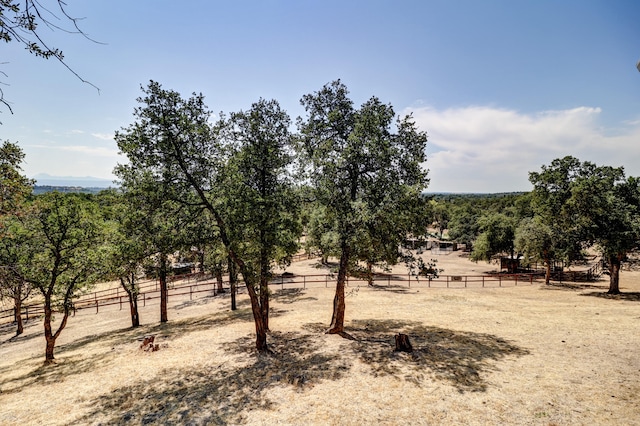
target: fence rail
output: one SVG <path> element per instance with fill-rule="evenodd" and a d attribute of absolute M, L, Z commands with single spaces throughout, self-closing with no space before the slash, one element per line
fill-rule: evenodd
<path fill-rule="evenodd" d="M 441 288 L 457 289 L 470 288 L 489 288 L 512 287 L 520 285 L 531 285 L 543 276 L 538 273 L 521 273 L 517 274 L 457 275 L 443 275 L 436 278 L 417 278 L 411 275 L 387 274 L 375 274 L 372 278 L 371 284 L 378 287 Z M 187 274 L 174 277 L 168 282 L 168 298 L 189 295 L 189 301 L 205 292 L 213 296 L 218 295 L 218 284 L 214 277 L 201 274 Z M 129 300 L 127 293 L 120 286 L 115 288 L 98 291 L 74 299 L 74 313 L 79 310 L 94 310 L 98 314 L 103 307 L 118 305 L 120 310 L 128 308 Z M 336 276 L 329 274 L 303 275 L 285 275 L 275 276 L 270 285 L 275 289 L 328 287 L 335 283 Z M 138 304 L 142 306 L 160 298 L 160 288 L 158 280 L 146 280 L 139 283 Z M 44 315 L 44 306 L 40 303 L 24 305 L 21 311 L 26 320 Z M 14 309 L 0 310 L 0 323 L 16 320 Z M 367 286 L 370 282 L 365 278 L 347 277 L 347 286 Z M 227 293 L 230 287 L 228 281 L 223 281 L 223 287 Z M 244 292 L 244 286 L 237 285 L 238 292 Z"/>

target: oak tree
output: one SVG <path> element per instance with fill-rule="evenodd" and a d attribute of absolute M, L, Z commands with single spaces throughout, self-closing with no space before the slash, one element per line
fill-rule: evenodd
<path fill-rule="evenodd" d="M 609 268 L 610 284 L 608 292 L 614 294 L 620 293 L 619 278 L 620 266 L 629 251 L 637 247 L 640 240 L 640 221 L 638 217 L 640 205 L 640 179 L 633 177 L 626 178 L 623 167 L 600 166 L 588 161 L 583 162 L 572 156 L 554 160 L 549 166 L 542 166 L 541 172 L 530 172 L 530 180 L 534 186 L 534 206 L 536 214 L 542 222 L 552 227 L 554 236 L 562 244 L 557 244 L 564 252 L 563 256 L 568 258 L 575 257 L 578 248 L 584 249 L 594 245 L 598 249 Z"/>
<path fill-rule="evenodd" d="M 44 302 L 44 327 L 46 344 L 45 355 L 45 362 L 50 364 L 54 359 L 55 342 L 65 327 L 69 316 L 73 309 L 73 299 L 97 281 L 103 274 L 104 249 L 103 245 L 104 231 L 95 203 L 80 194 L 63 194 L 56 192 L 40 195 L 35 201 L 32 209 L 22 222 L 29 237 L 24 240 L 23 250 L 27 253 L 20 263 L 19 274 L 42 295 Z M 54 315 L 57 311 L 62 316 L 55 329 Z"/>
<path fill-rule="evenodd" d="M 210 113 L 201 94 L 184 100 L 178 92 L 163 89 L 159 83 L 153 81 L 143 90 L 144 96 L 138 99 L 141 106 L 134 111 L 136 122 L 115 135 L 120 149 L 129 159 L 128 169 L 140 173 L 147 173 L 171 202 L 206 213 L 216 228 L 217 236 L 226 248 L 229 256 L 243 277 L 250 299 L 256 330 L 256 348 L 260 351 L 268 351 L 266 336 L 268 329 L 268 293 L 260 276 L 268 263 L 260 261 L 266 257 L 270 263 L 282 254 L 265 244 L 276 245 L 289 231 L 283 229 L 281 223 L 286 223 L 289 211 L 278 208 L 283 204 L 278 200 L 284 163 L 281 148 L 288 140 L 288 118 L 275 102 L 259 101 L 248 113 L 239 113 L 227 119 L 223 117 L 215 124 L 210 123 Z M 248 223 L 246 214 L 252 214 L 251 228 L 241 229 Z M 282 248 L 286 254 L 290 250 L 288 241 Z M 255 214 L 262 214 L 265 218 L 257 218 Z"/>
<path fill-rule="evenodd" d="M 17 326 L 16 335 L 22 334 L 24 329 L 21 312 L 22 303 L 29 297 L 31 288 L 29 283 L 25 282 L 18 273 L 18 264 L 24 254 L 21 250 L 26 235 L 22 231 L 18 220 L 22 215 L 27 196 L 32 192 L 33 181 L 21 174 L 21 166 L 25 156 L 21 148 L 15 143 L 5 141 L 0 148 L 0 297 L 6 297 L 13 301 L 15 316 Z"/>
<path fill-rule="evenodd" d="M 308 116 L 298 121 L 300 133 L 299 149 L 310 165 L 308 178 L 314 187 L 316 198 L 336 221 L 336 231 L 339 237 L 339 265 L 331 324 L 327 333 L 344 333 L 345 301 L 345 286 L 347 273 L 353 260 L 367 260 L 362 251 L 358 251 L 358 241 L 375 239 L 382 242 L 382 237 L 390 237 L 394 234 L 403 233 L 403 227 L 393 221 L 394 214 L 400 217 L 406 200 L 418 197 L 428 184 L 427 173 L 422 164 L 426 161 L 425 149 L 427 138 L 426 133 L 419 131 L 410 116 L 397 119 L 393 108 L 373 96 L 358 109 L 354 108 L 345 85 L 338 80 L 326 85 L 319 91 L 302 97 L 301 102 Z M 377 223 L 381 224 L 380 228 L 375 228 Z M 376 229 L 375 235 L 369 230 Z"/>

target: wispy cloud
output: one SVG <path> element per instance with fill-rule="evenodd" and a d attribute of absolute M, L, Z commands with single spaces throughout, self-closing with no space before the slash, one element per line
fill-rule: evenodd
<path fill-rule="evenodd" d="M 472 192 L 492 192 L 529 190 L 528 172 L 539 170 L 541 165 L 550 163 L 553 159 L 567 155 L 605 165 L 624 166 L 628 175 L 640 175 L 640 147 L 637 143 L 640 133 L 640 124 L 627 122 L 622 129 L 617 128 L 614 136 L 598 124 L 601 109 L 586 107 L 555 111 L 545 111 L 534 114 L 524 114 L 517 111 L 490 107 L 475 106 L 442 110 L 426 107 L 406 109 L 405 113 L 412 112 L 420 128 L 429 134 L 428 163 L 431 179 L 430 190 L 437 191 Z"/>
<path fill-rule="evenodd" d="M 95 133 L 91 133 L 92 136 L 98 139 L 104 140 L 107 141 L 111 141 L 114 139 L 114 135 L 112 134 Z"/>
<path fill-rule="evenodd" d="M 118 150 L 114 148 L 109 148 L 93 146 L 79 145 L 56 146 L 50 145 L 31 145 L 32 148 L 36 148 L 52 150 L 64 151 L 77 153 L 86 155 L 102 157 L 118 157 Z"/>

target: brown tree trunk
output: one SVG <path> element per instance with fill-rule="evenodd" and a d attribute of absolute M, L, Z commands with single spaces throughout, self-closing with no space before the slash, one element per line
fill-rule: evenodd
<path fill-rule="evenodd" d="M 244 261 L 237 256 L 233 250 L 229 249 L 229 257 L 238 268 L 243 276 L 250 299 L 256 331 L 256 349 L 260 352 L 270 352 L 267 343 L 267 329 L 262 312 L 260 301 L 260 295 L 257 294 L 256 289 L 256 285 L 255 276 L 247 271 Z"/>
<path fill-rule="evenodd" d="M 45 300 L 44 313 L 44 327 L 46 344 L 45 355 L 45 364 L 53 362 L 54 358 L 55 337 L 53 336 L 51 323 L 52 317 L 52 311 L 50 305 L 50 300 Z"/>
<path fill-rule="evenodd" d="M 610 283 L 609 289 L 607 293 L 610 294 L 620 294 L 619 285 L 619 276 L 621 261 L 621 256 L 610 256 L 608 260 L 609 261 Z"/>
<path fill-rule="evenodd" d="M 15 315 L 14 315 L 16 323 L 17 323 L 16 336 L 23 334 L 24 330 L 24 328 L 23 321 L 21 311 L 22 300 L 21 295 L 16 296 L 18 297 L 14 297 L 14 309 Z"/>
<path fill-rule="evenodd" d="M 367 276 L 368 286 L 373 286 L 373 265 L 371 262 L 367 262 Z"/>
<path fill-rule="evenodd" d="M 231 271 L 231 264 L 237 265 L 243 275 L 246 285 L 250 297 L 256 330 L 256 347 L 259 352 L 269 352 L 266 337 L 266 330 L 263 323 L 258 298 L 255 292 L 254 283 L 252 280 L 251 275 L 247 273 L 243 260 L 238 257 L 231 247 L 230 241 L 226 233 L 226 228 L 222 218 L 211 204 L 207 204 L 210 211 L 214 216 L 216 221 L 221 239 L 228 251 L 230 262 L 230 273 Z M 235 310 L 235 291 L 232 291 L 232 310 Z M 202 199 L 206 199 L 201 190 L 200 195 Z"/>
<path fill-rule="evenodd" d="M 349 249 L 345 242 L 342 246 L 340 262 L 333 305 L 333 311 L 331 323 L 329 330 L 325 333 L 330 334 L 340 334 L 344 332 L 345 302 L 345 285 L 349 259 Z"/>
<path fill-rule="evenodd" d="M 267 343 L 267 332 L 268 330 L 263 317 L 258 295 L 256 293 L 252 285 L 247 282 L 247 287 L 250 297 L 256 332 L 256 349 L 260 352 L 268 352 L 269 350 Z"/>
<path fill-rule="evenodd" d="M 269 280 L 269 269 L 268 258 L 265 250 L 261 250 L 260 273 L 260 310 L 264 328 L 266 332 L 270 331 L 269 326 L 269 286 L 268 288 Z M 262 235 L 265 232 L 261 231 Z"/>
<path fill-rule="evenodd" d="M 198 269 L 199 267 L 199 272 L 202 274 L 204 274 L 205 270 L 204 269 L 205 253 L 204 248 L 199 248 L 198 254 L 199 264 Z"/>
<path fill-rule="evenodd" d="M 132 328 L 138 327 L 140 326 L 140 322 L 139 318 L 137 298 L 137 293 L 133 293 L 129 295 L 130 310 L 131 314 Z"/>
<path fill-rule="evenodd" d="M 132 328 L 138 327 L 140 325 L 137 300 L 138 298 L 138 293 L 135 284 L 135 277 L 133 273 L 128 279 L 128 285 L 124 278 L 120 278 L 121 287 L 127 292 L 130 309 L 130 313 L 132 324 Z"/>
<path fill-rule="evenodd" d="M 223 285 L 223 276 L 221 268 L 217 268 L 215 269 L 215 273 L 217 284 L 217 292 L 220 293 L 224 293 L 225 291 Z"/>
<path fill-rule="evenodd" d="M 551 272 L 551 265 L 552 261 L 549 257 L 547 252 L 545 251 L 544 253 L 545 257 L 544 261 L 545 267 L 545 284 L 548 285 L 550 284 Z"/>
<path fill-rule="evenodd" d="M 260 311 L 265 331 L 270 331 L 269 326 L 269 298 L 268 277 L 260 276 L 260 298 L 259 296 L 260 303 Z"/>
<path fill-rule="evenodd" d="M 167 306 L 168 299 L 167 276 L 167 257 L 165 253 L 160 254 L 159 267 L 159 273 L 160 295 L 160 312 L 161 316 L 160 321 L 163 323 L 168 321 Z"/>
<path fill-rule="evenodd" d="M 51 301 L 50 296 L 45 296 L 44 313 L 44 326 L 46 343 L 45 356 L 45 364 L 51 364 L 54 360 L 54 351 L 56 339 L 60 335 L 61 331 L 65 328 L 69 313 L 69 309 L 65 309 L 60 325 L 55 333 L 53 334 L 51 320 L 52 322 L 53 312 L 51 306 Z M 64 306 L 68 306 L 66 301 Z"/>
<path fill-rule="evenodd" d="M 54 359 L 54 355 L 55 339 L 51 335 L 47 335 L 46 337 L 45 364 L 49 364 L 53 363 Z"/>
<path fill-rule="evenodd" d="M 236 268 L 235 264 L 230 256 L 228 259 L 229 278 L 231 297 L 231 310 L 233 311 L 237 310 L 236 298 L 237 288 L 237 275 Z"/>

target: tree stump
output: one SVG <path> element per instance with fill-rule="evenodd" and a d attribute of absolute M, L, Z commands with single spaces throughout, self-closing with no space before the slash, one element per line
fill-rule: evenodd
<path fill-rule="evenodd" d="M 413 348 L 408 335 L 399 333 L 395 335 L 395 351 L 398 352 L 405 352 L 409 353 L 413 352 Z"/>
<path fill-rule="evenodd" d="M 153 352 L 159 350 L 159 346 L 158 344 L 154 344 L 155 336 L 156 335 L 146 335 L 148 336 L 144 336 L 140 349 L 148 352 L 149 351 Z"/>

